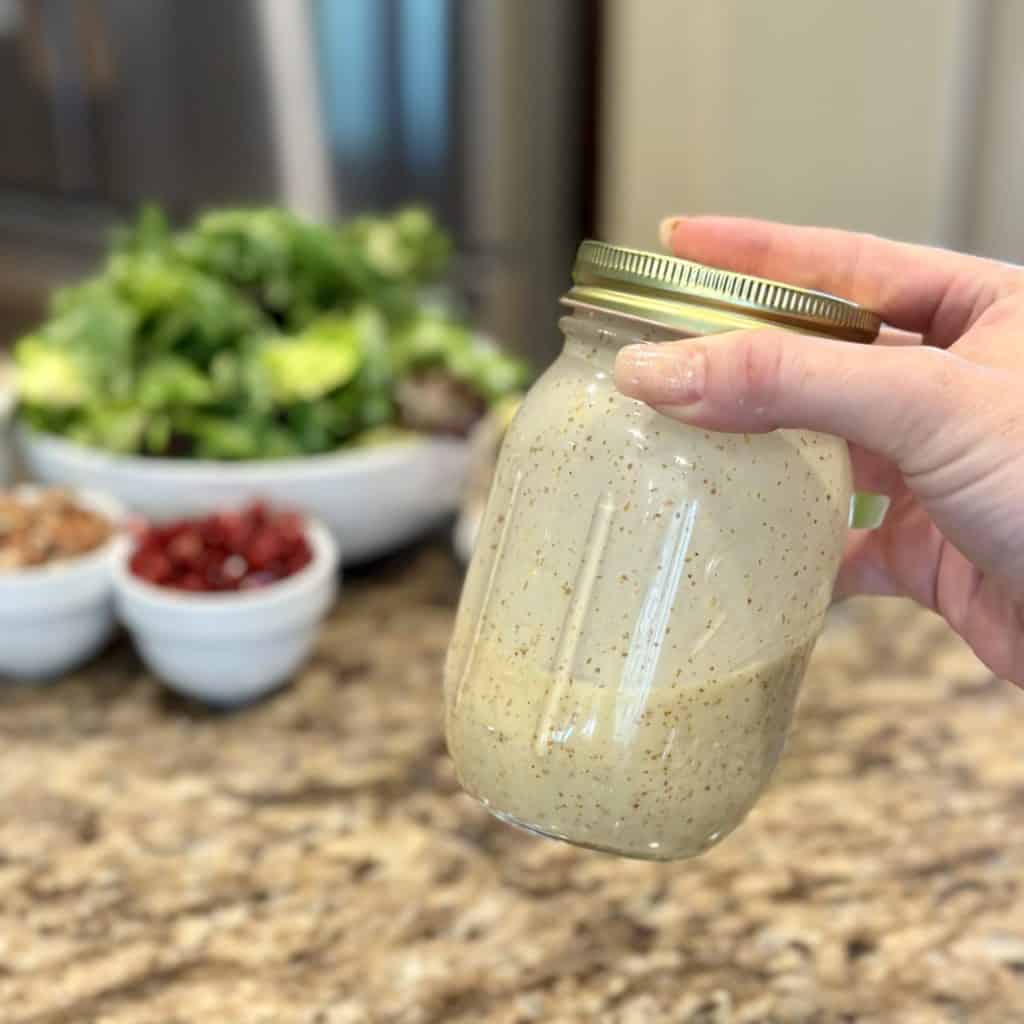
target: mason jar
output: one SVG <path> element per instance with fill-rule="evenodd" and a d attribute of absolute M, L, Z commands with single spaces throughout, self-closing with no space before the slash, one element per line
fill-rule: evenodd
<path fill-rule="evenodd" d="M 851 467 L 845 442 L 819 433 L 786 429 L 759 435 L 714 433 L 679 423 L 616 391 L 611 376 L 619 347 L 772 324 L 857 343 L 874 339 L 880 318 L 845 300 L 683 260 L 587 241 L 578 252 L 564 320 L 565 349 L 529 392 L 506 436 L 461 600 L 444 676 L 448 747 L 463 787 L 500 818 L 544 835 L 631 857 L 667 859 L 695 856 L 737 827 L 763 791 L 782 752 L 806 666 L 826 614 L 843 547 L 851 501 Z"/>

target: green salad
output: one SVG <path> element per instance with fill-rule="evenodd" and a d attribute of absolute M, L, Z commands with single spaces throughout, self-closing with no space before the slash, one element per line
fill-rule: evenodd
<path fill-rule="evenodd" d="M 20 415 L 33 428 L 118 453 L 222 459 L 262 459 L 328 452 L 339 447 L 382 442 L 410 432 L 463 433 L 495 402 L 523 385 L 524 367 L 475 335 L 447 311 L 424 300 L 425 291 L 445 274 L 451 243 L 423 209 L 407 209 L 389 217 L 363 217 L 334 228 L 309 223 L 279 208 L 210 211 L 185 230 L 172 231 L 160 210 L 147 207 L 134 225 L 118 234 L 104 268 L 94 277 L 54 293 L 48 320 L 15 345 L 15 366 Z"/>

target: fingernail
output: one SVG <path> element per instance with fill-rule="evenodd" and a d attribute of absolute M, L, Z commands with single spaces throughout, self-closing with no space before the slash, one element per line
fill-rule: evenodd
<path fill-rule="evenodd" d="M 660 223 L 658 230 L 661 248 L 672 251 L 672 239 L 676 226 L 682 221 L 682 217 L 676 216 L 664 218 Z"/>
<path fill-rule="evenodd" d="M 706 374 L 706 354 L 700 344 L 672 343 L 632 345 L 624 348 L 618 353 L 615 366 L 615 384 L 621 392 L 654 405 L 690 405 L 700 400 L 704 393 Z"/>

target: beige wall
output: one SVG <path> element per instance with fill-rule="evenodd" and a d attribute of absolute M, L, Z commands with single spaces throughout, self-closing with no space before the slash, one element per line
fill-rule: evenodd
<path fill-rule="evenodd" d="M 970 249 L 1024 265 L 1024 0 L 998 0 L 993 11 L 990 54 L 987 63 L 986 95 L 977 178 L 977 188 L 973 204 Z"/>
<path fill-rule="evenodd" d="M 604 237 L 627 244 L 652 246 L 657 218 L 671 212 L 725 212 L 850 227 L 903 238 L 989 251 L 1008 259 L 1024 245 L 1024 204 L 993 198 L 1024 149 L 992 144 L 1016 103 L 1016 122 L 1024 121 L 1023 61 L 1015 52 L 1024 35 L 1023 0 L 772 0 L 607 0 L 608 58 L 603 86 L 605 127 L 602 160 L 601 226 Z"/>

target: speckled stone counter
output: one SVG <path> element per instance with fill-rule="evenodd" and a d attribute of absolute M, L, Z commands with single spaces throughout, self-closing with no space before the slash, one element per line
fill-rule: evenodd
<path fill-rule="evenodd" d="M 322 1024 L 751 1022 L 1009 1022 L 1024 1018 L 1024 694 L 989 678 L 937 620 L 898 602 L 853 602 L 839 609 L 815 656 L 794 735 L 774 786 L 744 827 L 707 856 L 691 862 L 657 865 L 619 860 L 534 838 L 498 824 L 457 791 L 439 728 L 440 670 L 458 584 L 458 572 L 442 553 L 428 549 L 351 583 L 323 635 L 318 657 L 289 690 L 244 712 L 218 715 L 172 696 L 149 680 L 127 647 L 119 647 L 75 677 L 38 692 L 4 688 L 0 698 L 0 1019 L 7 1024 L 254 1022 Z"/>

